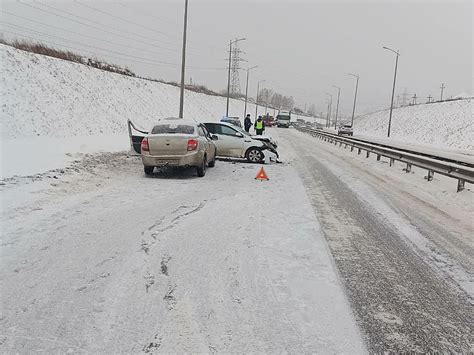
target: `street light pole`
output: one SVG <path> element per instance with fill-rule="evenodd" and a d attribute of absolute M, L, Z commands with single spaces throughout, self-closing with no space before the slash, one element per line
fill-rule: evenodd
<path fill-rule="evenodd" d="M 336 86 L 333 86 L 333 87 L 338 89 L 338 93 L 337 104 L 336 111 L 335 124 L 334 128 L 337 129 L 338 110 L 339 105 L 340 95 L 341 88 Z"/>
<path fill-rule="evenodd" d="M 246 82 L 245 99 L 244 113 L 243 117 L 245 118 L 247 113 L 247 107 L 248 93 L 249 75 L 249 71 L 253 69 L 259 67 L 257 66 L 253 66 L 255 67 L 248 68 L 246 69 L 247 73 Z"/>
<path fill-rule="evenodd" d="M 356 102 L 358 87 L 359 77 L 360 79 L 359 75 L 350 73 L 347 75 L 350 75 L 356 77 L 356 83 L 354 99 L 352 115 L 351 122 L 351 127 L 353 127 L 354 116 L 355 112 Z"/>
<path fill-rule="evenodd" d="M 258 80 L 257 87 L 256 103 L 255 120 L 257 119 L 258 111 L 258 106 L 259 90 L 259 86 L 261 82 L 265 82 L 267 80 L 260 80 L 259 82 Z"/>
<path fill-rule="evenodd" d="M 184 24 L 183 38 L 182 55 L 181 77 L 180 94 L 179 118 L 183 118 L 184 102 L 184 97 L 185 75 L 185 70 L 186 48 L 186 44 L 187 22 L 187 18 L 188 0 L 185 0 Z"/>
<path fill-rule="evenodd" d="M 326 128 L 329 128 L 331 124 L 330 120 L 331 118 L 332 103 L 332 99 L 333 95 L 329 93 L 326 93 L 326 95 L 330 96 L 330 99 L 328 103 L 327 117 L 326 122 Z"/>
<path fill-rule="evenodd" d="M 389 50 L 390 51 L 396 54 L 396 58 L 394 76 L 392 92 L 391 103 L 389 119 L 389 123 L 388 128 L 387 137 L 390 137 L 391 126 L 392 114 L 393 108 L 393 104 L 395 88 L 397 71 L 398 63 L 398 59 L 400 55 L 399 52 L 384 46 L 383 49 Z"/>
<path fill-rule="evenodd" d="M 229 112 L 229 108 L 230 88 L 230 78 L 231 62 L 232 44 L 233 44 L 246 39 L 247 38 L 241 38 L 239 39 L 235 39 L 233 42 L 232 39 L 229 43 L 229 48 L 228 67 L 228 75 L 227 92 L 226 111 L 226 117 L 228 117 Z"/>

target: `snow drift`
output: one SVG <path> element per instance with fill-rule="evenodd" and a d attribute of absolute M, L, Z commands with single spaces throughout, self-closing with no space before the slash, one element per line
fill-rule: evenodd
<path fill-rule="evenodd" d="M 398 141 L 416 144 L 422 143 L 442 147 L 474 150 L 474 127 L 473 98 L 437 103 L 423 104 L 398 108 L 393 110 L 391 132 L 391 138 Z M 355 119 L 354 127 L 357 132 L 368 136 L 386 137 L 388 126 L 389 114 L 389 110 L 383 110 L 368 114 Z"/>

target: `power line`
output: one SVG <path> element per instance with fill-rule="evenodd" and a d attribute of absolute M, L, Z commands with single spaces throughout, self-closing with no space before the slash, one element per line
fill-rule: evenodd
<path fill-rule="evenodd" d="M 167 18 L 163 18 L 148 14 L 148 13 L 141 11 L 139 11 L 135 8 L 133 8 L 120 2 L 118 4 L 133 11 L 142 15 L 144 15 L 150 18 L 156 19 L 162 21 L 166 21 L 171 23 L 176 24 L 176 20 L 171 20 Z M 207 44 L 208 45 L 201 45 L 198 47 L 193 46 L 189 46 L 187 45 L 188 48 L 195 49 L 202 49 L 202 47 L 205 47 L 210 49 L 214 51 L 221 51 L 226 48 L 222 47 L 211 46 Z"/>
<path fill-rule="evenodd" d="M 180 66 L 179 64 L 166 62 L 156 61 L 148 58 L 140 57 L 133 56 L 119 52 L 113 51 L 108 50 L 96 47 L 81 43 L 82 42 L 73 41 L 56 36 L 42 33 L 44 32 L 34 31 L 36 30 L 24 29 L 29 32 L 38 33 L 50 37 L 58 38 L 60 40 L 68 42 L 73 42 L 78 44 L 96 49 L 102 51 L 114 53 L 121 56 L 142 59 L 150 62 L 146 62 L 139 60 L 129 60 L 133 62 L 156 66 L 166 67 L 171 68 L 175 68 Z M 13 31 L 3 30 L 5 32 L 13 34 L 17 36 L 23 37 L 46 43 L 67 48 L 73 50 L 77 50 L 77 48 L 53 42 L 48 41 L 38 38 L 14 32 Z M 188 68 L 198 70 L 225 70 L 225 68 L 199 67 L 200 66 L 185 66 Z M 112 56 L 108 54 L 105 54 L 106 56 L 120 60 L 124 60 L 124 58 L 119 58 Z M 84 49 L 80 50 L 97 55 L 95 52 Z M 6 25 L 12 27 L 24 27 L 16 25 Z M 4 21 L 0 21 L 1 24 Z"/>
<path fill-rule="evenodd" d="M 6 32 L 12 34 L 16 36 L 22 37 L 37 41 L 40 43 L 44 43 L 65 48 L 73 50 L 77 50 L 77 48 L 69 46 L 55 42 L 50 41 L 41 39 L 27 35 L 22 34 L 7 30 L 3 30 L 3 32 Z M 128 59 L 130 61 L 144 64 L 154 66 L 159 66 L 163 67 L 176 68 L 175 64 L 174 66 L 166 65 L 162 65 L 151 62 L 146 62 L 138 60 Z M 125 58 L 120 58 L 107 54 L 101 54 L 103 55 L 111 58 L 118 59 L 123 61 L 124 59 Z M 97 53 L 93 51 L 85 49 L 81 49 L 82 52 L 86 52 L 91 53 L 94 55 L 97 55 Z M 124 54 L 118 53 L 118 55 L 125 56 Z"/>
<path fill-rule="evenodd" d="M 119 52 L 98 47 L 87 44 L 82 43 L 77 41 L 73 41 L 65 38 L 53 35 L 48 34 L 44 32 L 29 29 L 25 27 L 16 25 L 7 25 L 7 26 L 20 28 L 22 30 L 27 30 L 25 31 L 36 33 L 49 37 L 57 38 L 57 39 L 71 43 L 75 43 L 84 46 L 103 51 L 121 55 L 124 56 L 142 60 L 146 60 L 157 63 L 162 64 L 170 65 L 174 66 L 179 67 L 179 64 L 175 63 L 168 62 L 156 60 L 154 60 L 144 57 L 136 56 Z M 2 22 L 1 20 L 0 23 Z"/>
<path fill-rule="evenodd" d="M 75 1 L 75 3 L 87 8 L 92 9 L 92 10 L 120 20 L 129 23 L 147 30 L 155 32 L 168 37 L 176 38 L 176 36 L 160 31 L 153 29 L 123 18 L 115 15 L 113 15 L 105 11 L 101 10 L 89 5 L 87 5 L 76 0 Z"/>
<path fill-rule="evenodd" d="M 123 47 L 123 44 L 116 42 L 106 40 L 96 37 L 81 33 L 65 29 L 44 23 L 24 17 L 10 13 L 0 9 L 0 11 L 9 15 L 13 16 L 29 21 L 45 26 L 73 34 L 80 36 L 89 38 L 93 39 L 114 45 L 118 46 Z M 127 48 L 136 50 L 141 51 L 149 52 L 150 53 L 162 55 L 163 53 L 158 52 L 140 48 L 136 47 L 128 46 L 127 44 Z M 21 26 L 15 25 L 19 27 Z"/>
<path fill-rule="evenodd" d="M 79 24 L 88 27 L 104 32 L 123 38 L 138 42 L 151 46 L 179 53 L 180 51 L 176 49 L 167 48 L 155 45 L 148 42 L 124 35 L 116 30 L 112 27 L 104 25 L 98 23 L 62 10 L 56 9 L 54 11 L 62 12 L 75 17 L 80 18 L 103 27 L 112 28 L 115 32 L 79 21 L 38 7 L 34 6 L 30 4 L 19 1 L 18 3 L 35 9 L 43 12 L 51 14 L 56 16 Z M 121 31 L 137 37 L 145 38 L 150 40 L 149 37 L 139 35 L 126 31 Z M 55 9 L 48 5 L 42 4 L 41 5 L 51 8 Z M 150 39 L 153 41 L 156 39 Z"/>
<path fill-rule="evenodd" d="M 177 21 L 173 20 L 166 18 L 158 17 L 154 15 L 151 15 L 145 12 L 141 11 L 139 11 L 136 9 L 124 4 L 124 3 L 119 2 L 117 3 L 123 7 L 124 7 L 146 16 L 150 18 L 156 19 L 162 21 L 164 20 L 165 21 L 175 24 L 176 22 Z"/>

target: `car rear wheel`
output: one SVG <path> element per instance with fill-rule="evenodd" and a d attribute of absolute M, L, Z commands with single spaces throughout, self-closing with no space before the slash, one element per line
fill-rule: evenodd
<path fill-rule="evenodd" d="M 208 158 L 204 157 L 203 161 L 201 165 L 202 166 L 197 167 L 197 176 L 200 177 L 204 177 L 206 173 L 207 159 Z"/>
<path fill-rule="evenodd" d="M 151 175 L 153 173 L 154 167 L 152 166 L 144 166 L 144 171 L 146 175 Z"/>
<path fill-rule="evenodd" d="M 214 167 L 216 163 L 216 154 L 214 154 L 214 156 L 213 160 L 208 163 L 209 168 L 210 167 Z"/>
<path fill-rule="evenodd" d="M 263 161 L 264 157 L 264 155 L 261 149 L 255 147 L 249 149 L 246 154 L 246 158 L 249 162 L 254 163 L 259 163 Z"/>

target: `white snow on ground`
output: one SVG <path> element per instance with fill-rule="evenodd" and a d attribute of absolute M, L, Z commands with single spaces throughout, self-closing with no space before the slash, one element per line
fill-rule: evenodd
<path fill-rule="evenodd" d="M 474 121 L 473 98 L 447 102 L 424 104 L 397 108 L 393 110 L 391 130 L 391 139 L 408 144 L 418 144 L 423 143 L 443 148 L 465 149 L 474 150 Z M 376 137 L 386 137 L 388 128 L 389 110 L 383 110 L 355 118 L 354 123 L 354 134 L 359 134 Z"/>
<path fill-rule="evenodd" d="M 251 164 L 218 161 L 216 167 L 209 170 L 204 178 L 197 178 L 194 171 L 161 173 L 152 178 L 144 176 L 139 157 L 128 157 L 122 153 L 89 156 L 74 169 L 54 177 L 38 177 L 37 182 L 13 183 L 0 187 L 4 198 L 1 275 L 2 285 L 2 333 L 1 352 L 40 352 L 131 353 L 159 351 L 165 353 L 197 352 L 202 353 L 365 353 L 364 347 L 321 230 L 301 181 L 293 167 L 287 164 L 267 165 L 266 170 L 271 180 L 263 183 L 254 179 L 260 166 Z"/>

